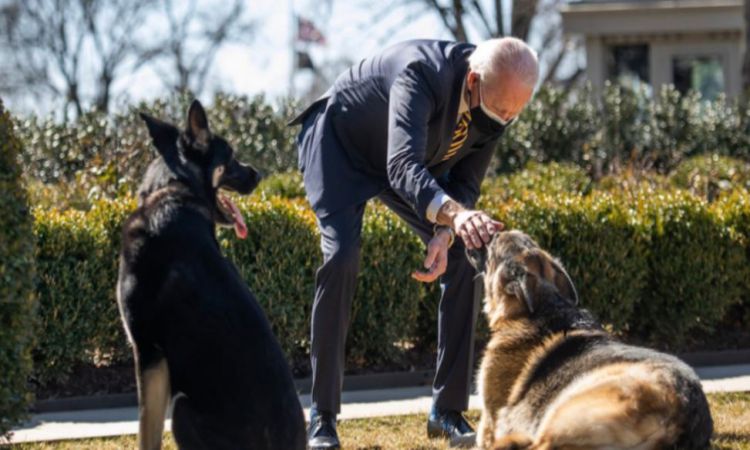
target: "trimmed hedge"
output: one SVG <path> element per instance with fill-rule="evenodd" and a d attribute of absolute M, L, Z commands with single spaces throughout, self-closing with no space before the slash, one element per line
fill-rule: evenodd
<path fill-rule="evenodd" d="M 96 362 L 121 359 L 129 356 L 115 299 L 120 232 L 119 227 L 135 203 L 131 201 L 114 202 L 97 201 L 89 212 L 73 210 L 64 212 L 35 208 L 34 230 L 38 244 L 37 264 L 39 273 L 38 292 L 41 328 L 34 354 L 36 378 L 40 384 L 64 381 L 72 368 L 82 361 Z"/>
<path fill-rule="evenodd" d="M 597 192 L 593 196 L 561 192 L 542 196 L 529 191 L 506 203 L 496 202 L 488 208 L 510 227 L 524 229 L 565 263 L 580 292 L 583 306 L 591 309 L 615 332 L 629 334 L 666 345 L 680 346 L 693 330 L 710 330 L 720 322 L 729 307 L 748 301 L 750 258 L 749 234 L 750 194 L 743 190 L 711 205 L 683 191 L 656 191 L 646 187 L 630 193 Z M 89 212 L 35 210 L 35 230 L 39 243 L 40 298 L 43 329 L 35 352 L 38 376 L 42 381 L 61 380 L 78 362 L 102 359 L 127 360 L 129 356 L 114 300 L 120 222 L 134 203 L 100 201 Z M 436 284 L 426 286 L 410 279 L 409 273 L 420 266 L 424 249 L 416 236 L 393 214 L 374 202 L 364 217 L 362 267 L 355 299 L 348 343 L 348 363 L 351 368 L 397 362 L 405 344 L 427 348 L 435 345 Z M 313 297 L 315 270 L 321 261 L 315 217 L 304 202 L 273 197 L 264 200 L 254 196 L 239 200 L 251 232 L 246 240 L 236 240 L 230 231 L 220 231 L 220 242 L 257 295 L 283 347 L 296 367 L 305 370 L 308 363 L 310 310 Z"/>
<path fill-rule="evenodd" d="M 38 238 L 40 282 L 38 288 L 43 329 L 35 353 L 37 376 L 40 382 L 63 381 L 77 363 L 106 360 L 123 361 L 130 359 L 115 300 L 115 287 L 121 223 L 135 204 L 131 201 L 97 201 L 89 212 L 35 209 L 35 232 Z M 250 228 L 247 240 L 237 240 L 229 229 L 220 231 L 220 241 L 227 254 L 236 264 L 263 307 L 284 350 L 297 366 L 305 367 L 309 348 L 309 326 L 314 287 L 315 270 L 320 263 L 319 238 L 314 216 L 303 203 L 275 198 L 261 200 L 251 197 L 237 201 Z M 400 220 L 377 205 L 369 206 L 364 221 L 362 266 L 353 311 L 348 350 L 348 361 L 354 367 L 397 361 L 400 349 L 394 344 L 414 334 L 422 287 L 407 275 L 420 263 L 421 243 Z"/>
<path fill-rule="evenodd" d="M 21 169 L 17 161 L 22 145 L 21 141 L 15 137 L 11 118 L 0 100 L 0 190 L 2 197 L 0 204 L 0 442 L 13 426 L 25 418 L 31 396 L 27 388 L 27 379 L 32 369 L 31 348 L 33 343 L 35 310 L 34 279 L 35 275 L 34 252 L 34 240 L 32 232 L 32 219 L 29 213 L 26 193 L 21 182 Z"/>
<path fill-rule="evenodd" d="M 721 216 L 704 202 L 684 192 L 663 193 L 646 190 L 636 201 L 639 214 L 648 223 L 650 234 L 648 261 L 649 267 L 648 285 L 635 312 L 637 318 L 636 331 L 648 336 L 653 340 L 676 345 L 683 341 L 690 331 L 699 330 L 710 331 L 723 318 L 729 307 L 740 302 L 743 294 L 743 283 L 750 278 L 750 267 L 743 251 L 742 241 L 730 229 Z"/>
<path fill-rule="evenodd" d="M 528 191 L 541 192 L 550 195 L 565 193 L 585 194 L 589 192 L 593 185 L 592 181 L 585 171 L 575 164 L 553 162 L 546 164 L 541 164 L 531 161 L 522 170 L 509 174 L 505 174 L 488 179 L 483 183 L 479 202 L 486 206 L 491 204 L 496 205 L 519 197 Z"/>
<path fill-rule="evenodd" d="M 746 264 L 750 268 L 750 195 L 748 190 L 736 190 L 730 194 L 722 197 L 714 206 L 715 213 L 721 216 L 724 222 L 737 239 L 741 241 L 745 248 Z M 750 274 L 744 279 L 743 296 L 743 302 L 740 310 L 744 312 L 744 318 L 739 318 L 740 320 L 744 319 L 744 324 L 750 327 Z"/>
<path fill-rule="evenodd" d="M 253 195 L 264 199 L 276 196 L 289 199 L 295 198 L 300 199 L 305 199 L 305 192 L 302 175 L 299 171 L 290 171 L 286 172 L 273 174 L 261 180 Z"/>
<path fill-rule="evenodd" d="M 577 286 L 583 306 L 592 310 L 615 331 L 627 331 L 632 324 L 633 312 L 643 293 L 648 275 L 648 230 L 640 217 L 632 214 L 619 198 L 609 195 L 600 195 L 588 197 L 573 194 L 541 195 L 530 194 L 511 203 L 501 206 L 497 212 L 500 219 L 510 228 L 520 229 L 531 235 L 543 247 L 559 258 L 563 262 Z"/>
<path fill-rule="evenodd" d="M 712 202 L 723 193 L 731 192 L 739 187 L 750 190 L 750 163 L 734 158 L 712 154 L 708 154 L 689 158 L 679 164 L 669 178 L 670 182 L 676 187 L 687 190 L 695 195 Z"/>

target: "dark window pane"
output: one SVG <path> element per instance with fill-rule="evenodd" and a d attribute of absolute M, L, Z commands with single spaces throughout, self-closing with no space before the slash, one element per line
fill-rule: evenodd
<path fill-rule="evenodd" d="M 650 85 L 649 66 L 649 46 L 646 44 L 636 44 L 634 45 L 614 45 L 609 47 L 607 66 L 607 78 L 611 80 L 632 88 L 638 88 L 644 84 Z"/>
<path fill-rule="evenodd" d="M 673 59 L 672 69 L 673 71 L 673 81 L 676 88 L 683 94 L 690 90 L 698 91 L 704 99 L 713 100 L 721 93 L 725 91 L 725 82 L 723 66 L 719 57 L 713 56 L 681 56 Z"/>

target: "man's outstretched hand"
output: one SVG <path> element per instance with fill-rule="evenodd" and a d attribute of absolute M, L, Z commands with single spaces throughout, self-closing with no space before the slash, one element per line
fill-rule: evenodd
<path fill-rule="evenodd" d="M 479 210 L 467 210 L 455 201 L 449 200 L 438 210 L 437 219 L 438 224 L 450 226 L 462 240 L 467 249 L 480 248 L 489 243 L 493 235 L 504 228 L 504 224 L 493 219 L 483 211 Z"/>
<path fill-rule="evenodd" d="M 493 235 L 504 228 L 504 224 L 493 219 L 483 211 L 466 209 L 456 202 L 449 200 L 439 210 L 437 216 L 437 223 L 441 225 L 448 225 L 462 240 L 466 248 L 470 249 L 479 248 L 489 243 Z M 422 282 L 432 282 L 446 272 L 448 260 L 448 251 L 451 241 L 450 231 L 446 229 L 440 229 L 428 243 L 426 256 L 424 262 L 425 271 L 414 271 L 411 277 Z"/>
<path fill-rule="evenodd" d="M 423 264 L 426 271 L 414 271 L 411 276 L 417 280 L 423 282 L 432 282 L 442 275 L 446 271 L 448 258 L 448 250 L 451 239 L 449 230 L 444 229 L 437 232 L 428 243 L 427 248 L 427 254 Z"/>

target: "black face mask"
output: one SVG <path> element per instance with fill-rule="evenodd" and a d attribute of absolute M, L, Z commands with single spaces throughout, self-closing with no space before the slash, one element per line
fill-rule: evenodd
<path fill-rule="evenodd" d="M 498 122 L 487 114 L 482 107 L 482 101 L 480 96 L 480 103 L 475 107 L 470 109 L 471 118 L 471 122 L 479 132 L 485 135 L 493 135 L 501 133 L 513 122 L 514 118 L 503 124 Z M 477 83 L 477 90 L 479 90 L 479 83 Z M 471 102 L 471 96 L 468 101 Z"/>
<path fill-rule="evenodd" d="M 506 127 L 512 123 L 514 119 L 510 120 L 506 125 L 502 125 L 488 116 L 483 110 L 480 105 L 478 105 L 470 110 L 471 118 L 471 124 L 475 126 L 480 133 L 487 135 L 494 135 L 503 132 Z"/>

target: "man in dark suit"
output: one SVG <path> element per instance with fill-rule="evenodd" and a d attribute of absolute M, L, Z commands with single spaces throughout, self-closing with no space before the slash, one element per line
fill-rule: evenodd
<path fill-rule="evenodd" d="M 439 307 L 437 368 L 433 386 L 433 407 L 428 422 L 428 435 L 459 439 L 474 434 L 461 413 L 467 408 L 472 369 L 470 360 L 474 323 L 477 312 L 473 305 L 474 273 L 465 256 L 465 248 L 480 248 L 502 225 L 474 207 L 498 138 L 531 98 L 539 74 L 536 53 L 517 38 L 489 39 L 476 46 L 470 44 L 428 40 L 406 41 L 364 60 L 340 75 L 332 87 L 291 123 L 303 125 L 298 138 L 299 166 L 303 173 L 307 197 L 318 219 L 324 261 L 316 276 L 316 289 L 312 316 L 311 357 L 313 377 L 309 444 L 311 448 L 339 448 L 334 419 L 339 412 L 344 364 L 344 346 L 359 263 L 361 225 L 366 201 L 376 196 L 411 226 L 426 244 L 425 271 L 414 271 L 412 277 L 426 283 L 441 277 L 442 294 Z"/>

